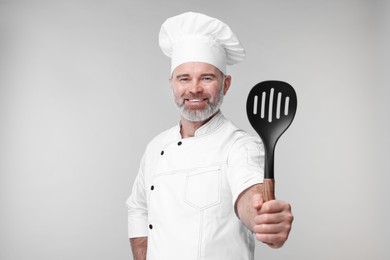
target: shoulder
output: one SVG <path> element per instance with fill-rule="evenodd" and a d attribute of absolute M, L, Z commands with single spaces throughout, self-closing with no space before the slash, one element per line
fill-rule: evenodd
<path fill-rule="evenodd" d="M 146 148 L 146 152 L 153 150 L 159 149 L 165 145 L 170 139 L 174 139 L 175 135 L 176 137 L 175 133 L 177 134 L 179 130 L 179 128 L 178 126 L 174 126 L 162 132 L 156 136 L 147 144 Z"/>
<path fill-rule="evenodd" d="M 261 138 L 257 135 L 253 135 L 238 127 L 231 121 L 227 119 L 226 120 L 226 128 L 228 128 L 232 135 L 233 146 L 237 148 L 240 147 L 247 146 L 263 148 L 263 144 Z"/>
<path fill-rule="evenodd" d="M 226 120 L 225 125 L 226 131 L 230 132 L 229 136 L 229 143 L 230 141 L 228 156 L 228 162 L 232 163 L 233 162 L 240 161 L 246 158 L 246 161 L 257 160 L 261 161 L 261 159 L 264 155 L 264 147 L 263 143 L 261 139 L 258 135 L 253 135 L 238 127 L 230 120 Z"/>

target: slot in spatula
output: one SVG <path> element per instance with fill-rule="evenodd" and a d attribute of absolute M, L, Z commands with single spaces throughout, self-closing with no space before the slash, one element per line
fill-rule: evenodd
<path fill-rule="evenodd" d="M 285 82 L 279 81 L 265 81 L 257 84 L 253 87 L 248 96 L 247 103 L 247 116 L 252 126 L 260 136 L 264 144 L 265 154 L 265 167 L 264 172 L 263 195 L 264 202 L 275 199 L 274 190 L 274 153 L 276 144 L 279 138 L 290 125 L 294 118 L 297 107 L 297 97 L 295 91 L 292 86 Z"/>

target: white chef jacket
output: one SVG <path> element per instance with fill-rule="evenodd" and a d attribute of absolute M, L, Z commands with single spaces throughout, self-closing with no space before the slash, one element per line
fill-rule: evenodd
<path fill-rule="evenodd" d="M 263 181 L 264 150 L 260 138 L 251 136 L 239 129 L 219 112 L 211 120 L 197 130 L 194 137 L 182 139 L 180 132 L 180 124 L 162 133 L 153 139 L 148 145 L 141 161 L 140 169 L 133 186 L 132 192 L 127 201 L 129 237 L 148 237 L 147 260 L 248 260 L 254 257 L 254 240 L 253 235 L 236 216 L 234 210 L 234 205 L 239 194 L 247 188 Z"/>

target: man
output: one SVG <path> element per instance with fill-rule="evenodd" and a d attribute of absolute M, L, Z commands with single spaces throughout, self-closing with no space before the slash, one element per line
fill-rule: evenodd
<path fill-rule="evenodd" d="M 239 129 L 222 115 L 220 109 L 223 99 L 231 84 L 231 76 L 226 75 L 226 64 L 230 65 L 241 61 L 245 55 L 244 49 L 228 26 L 217 19 L 196 13 L 185 13 L 166 20 L 160 31 L 160 46 L 165 54 L 171 58 L 171 75 L 170 80 L 175 100 L 181 114 L 180 124 L 160 134 L 149 143 L 142 159 L 139 172 L 134 184 L 132 193 L 127 202 L 128 208 L 129 234 L 134 260 L 189 260 L 193 259 L 212 260 L 247 260 L 254 258 L 254 238 L 274 248 L 281 247 L 288 237 L 293 219 L 289 203 L 276 200 L 263 203 L 261 194 L 263 177 L 264 151 L 261 141 L 258 137 L 253 137 Z"/>

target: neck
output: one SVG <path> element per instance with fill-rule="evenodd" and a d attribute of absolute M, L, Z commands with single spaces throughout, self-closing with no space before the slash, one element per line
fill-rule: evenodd
<path fill-rule="evenodd" d="M 216 115 L 214 113 L 214 115 L 207 119 L 202 121 L 190 121 L 181 116 L 181 127 L 180 132 L 183 139 L 186 138 L 192 137 L 194 136 L 197 129 L 198 129 L 209 121 Z"/>

